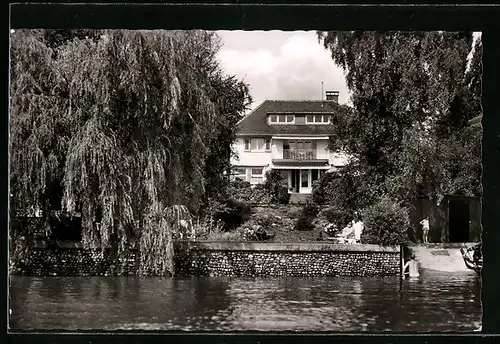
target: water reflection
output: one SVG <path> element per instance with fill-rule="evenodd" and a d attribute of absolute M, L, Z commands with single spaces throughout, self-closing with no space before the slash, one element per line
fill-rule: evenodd
<path fill-rule="evenodd" d="M 473 331 L 481 320 L 481 285 L 477 276 L 427 276 L 418 280 L 403 280 L 396 278 L 188 278 L 183 279 L 92 277 L 60 277 L 36 278 L 15 276 L 11 279 L 10 298 L 11 316 L 9 320 L 11 329 L 128 329 L 201 331 L 205 330 L 322 331 Z"/>

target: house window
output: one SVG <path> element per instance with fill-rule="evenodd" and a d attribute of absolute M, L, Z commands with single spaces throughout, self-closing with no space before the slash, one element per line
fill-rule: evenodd
<path fill-rule="evenodd" d="M 285 140 L 283 144 L 283 159 L 290 159 L 311 160 L 316 159 L 316 141 L 301 141 L 291 140 L 289 141 Z"/>
<path fill-rule="evenodd" d="M 330 123 L 330 115 L 323 115 L 317 114 L 319 115 L 307 115 L 306 118 L 306 123 L 309 124 L 326 124 Z"/>
<path fill-rule="evenodd" d="M 295 116 L 291 114 L 282 114 L 276 115 L 278 114 L 272 114 L 274 115 L 270 115 L 269 120 L 270 118 L 270 123 L 279 124 L 293 124 L 295 119 Z"/>
<path fill-rule="evenodd" d="M 291 149 L 297 149 L 302 150 L 307 149 L 305 150 L 315 149 L 316 147 L 316 142 L 312 141 L 289 141 L 288 146 Z"/>
<path fill-rule="evenodd" d="M 233 170 L 233 174 L 238 175 L 245 175 L 246 173 L 246 168 L 240 167 L 234 167 Z"/>
<path fill-rule="evenodd" d="M 271 151 L 271 139 L 257 138 L 253 138 L 249 139 L 245 139 L 244 144 L 244 150 L 247 151 L 261 152 L 266 151 Z"/>
<path fill-rule="evenodd" d="M 246 180 L 246 168 L 242 167 L 233 167 L 232 173 L 233 175 L 236 179 L 240 179 L 244 181 Z"/>
<path fill-rule="evenodd" d="M 263 170 L 263 168 L 252 168 L 251 174 L 253 175 L 251 176 L 262 176 Z"/>
<path fill-rule="evenodd" d="M 261 183 L 263 180 L 263 168 L 252 168 L 251 171 L 251 182 L 254 183 Z"/>
<path fill-rule="evenodd" d="M 251 141 L 251 151 L 264 151 L 265 145 L 265 140 L 262 138 L 253 138 Z"/>

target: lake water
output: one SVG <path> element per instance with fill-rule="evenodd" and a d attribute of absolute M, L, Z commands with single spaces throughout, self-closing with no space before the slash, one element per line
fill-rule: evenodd
<path fill-rule="evenodd" d="M 172 279 L 111 277 L 11 277 L 9 326 L 11 330 L 41 329 L 88 330 L 92 329 L 111 330 L 121 329 L 125 330 L 240 331 L 318 331 L 353 332 L 366 331 L 372 332 L 389 331 L 472 331 L 480 325 L 482 316 L 480 279 L 474 275 L 460 276 L 430 276 L 416 280 L 401 280 L 397 277 L 393 278 L 209 278 Z"/>

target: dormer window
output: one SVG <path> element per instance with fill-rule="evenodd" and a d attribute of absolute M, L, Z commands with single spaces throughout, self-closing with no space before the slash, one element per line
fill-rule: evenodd
<path fill-rule="evenodd" d="M 307 115 L 306 118 L 306 123 L 309 124 L 326 124 L 330 123 L 330 121 L 331 115 L 324 115 L 318 114 L 320 115 Z"/>
<path fill-rule="evenodd" d="M 294 124 L 295 120 L 295 116 L 292 114 L 272 114 L 269 116 L 269 120 L 270 124 Z"/>

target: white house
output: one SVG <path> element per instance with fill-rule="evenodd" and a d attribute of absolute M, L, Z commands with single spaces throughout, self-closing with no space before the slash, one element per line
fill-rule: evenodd
<path fill-rule="evenodd" d="M 238 157 L 231 161 L 233 176 L 254 184 L 263 182 L 266 171 L 272 169 L 280 169 L 288 180 L 289 188 L 292 193 L 309 194 L 312 190 L 312 183 L 318 179 L 324 173 L 346 165 L 348 161 L 347 156 L 338 152 L 330 152 L 327 148 L 331 131 L 330 116 L 339 110 L 338 97 L 338 91 L 327 91 L 326 100 L 304 101 L 288 101 L 266 100 L 239 122 L 235 147 Z"/>

